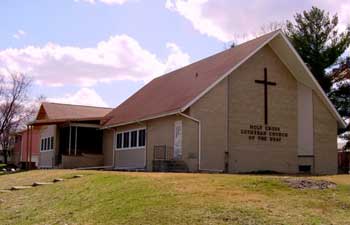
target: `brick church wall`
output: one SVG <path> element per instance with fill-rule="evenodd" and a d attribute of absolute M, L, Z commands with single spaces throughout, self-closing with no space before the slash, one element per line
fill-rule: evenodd
<path fill-rule="evenodd" d="M 314 122 L 314 143 L 315 165 L 315 173 L 320 174 L 333 174 L 337 173 L 337 123 L 336 121 L 319 97 L 313 94 L 313 100 Z"/>
<path fill-rule="evenodd" d="M 248 172 L 264 170 L 268 170 L 289 173 L 293 173 L 297 172 L 298 165 L 297 152 L 297 82 L 292 75 L 269 46 L 266 46 L 258 52 L 231 74 L 229 80 L 229 136 L 230 160 L 229 162 L 230 172 Z M 256 140 L 249 140 L 248 135 L 240 133 L 246 129 L 250 129 L 250 125 L 262 125 L 264 128 L 264 85 L 255 83 L 255 80 L 263 80 L 265 67 L 267 68 L 268 80 L 277 83 L 277 86 L 268 86 L 268 125 L 279 128 L 280 132 L 287 133 L 289 137 L 282 137 L 280 141 L 264 141 Z"/>

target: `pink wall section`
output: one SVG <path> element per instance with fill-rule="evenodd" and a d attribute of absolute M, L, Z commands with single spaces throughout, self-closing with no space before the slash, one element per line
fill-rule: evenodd
<path fill-rule="evenodd" d="M 39 149 L 40 145 L 40 129 L 38 128 L 34 128 L 32 131 L 32 156 L 39 155 L 40 151 Z M 21 160 L 19 161 L 26 161 L 27 159 L 27 131 L 23 131 L 22 134 L 21 145 L 19 145 L 21 148 L 22 153 L 21 154 Z M 30 141 L 30 136 L 28 136 L 28 137 Z"/>

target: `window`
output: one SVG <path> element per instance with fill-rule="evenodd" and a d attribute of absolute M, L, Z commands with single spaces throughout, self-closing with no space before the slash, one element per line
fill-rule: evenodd
<path fill-rule="evenodd" d="M 123 135 L 123 148 L 129 148 L 129 132 L 124 132 Z"/>
<path fill-rule="evenodd" d="M 44 139 L 41 139 L 41 144 L 40 149 L 41 151 L 44 150 Z"/>
<path fill-rule="evenodd" d="M 54 149 L 54 137 L 52 137 L 54 136 L 50 137 L 51 141 L 50 149 Z"/>
<path fill-rule="evenodd" d="M 130 147 L 137 147 L 137 131 L 135 130 L 136 131 L 131 131 L 131 140 Z"/>
<path fill-rule="evenodd" d="M 141 129 L 143 130 L 139 130 L 139 146 L 145 146 L 145 129 Z"/>
<path fill-rule="evenodd" d="M 117 135 L 116 146 L 118 149 L 122 148 L 122 136 L 123 134 L 122 133 L 118 133 Z"/>
<path fill-rule="evenodd" d="M 145 129 L 134 129 L 136 130 L 132 130 L 121 132 L 116 134 L 116 149 L 138 149 L 141 147 L 142 149 L 145 145 Z"/>

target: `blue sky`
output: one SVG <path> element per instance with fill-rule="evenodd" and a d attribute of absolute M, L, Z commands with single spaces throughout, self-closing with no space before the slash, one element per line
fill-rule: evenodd
<path fill-rule="evenodd" d="M 241 42 L 254 37 L 261 31 L 261 26 L 290 19 L 296 13 L 315 5 L 333 13 L 338 12 L 340 19 L 340 29 L 344 29 L 350 18 L 347 13 L 350 9 L 350 1 L 341 1 L 337 4 L 331 4 L 327 1 L 295 1 L 297 2 L 271 0 L 246 2 L 242 1 L 218 0 L 214 1 L 200 0 L 189 1 L 173 0 L 164 1 L 158 0 L 49 0 L 2 0 L 0 4 L 0 20 L 2 20 L 0 50 L 0 72 L 22 72 L 32 77 L 34 81 L 32 91 L 33 96 L 43 95 L 51 101 L 115 107 L 151 79 L 162 74 L 223 50 L 229 41 Z M 275 6 L 276 10 L 271 11 Z"/>

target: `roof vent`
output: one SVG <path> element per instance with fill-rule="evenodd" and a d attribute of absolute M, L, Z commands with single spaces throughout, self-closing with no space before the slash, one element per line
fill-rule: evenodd
<path fill-rule="evenodd" d="M 198 76 L 198 73 L 196 71 L 195 78 L 199 77 Z"/>

